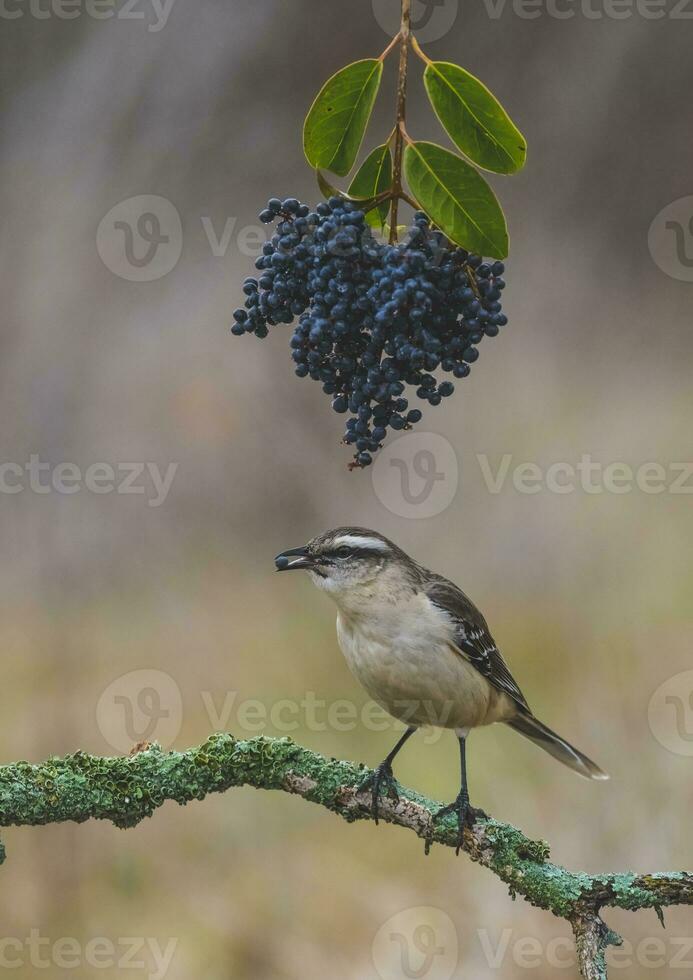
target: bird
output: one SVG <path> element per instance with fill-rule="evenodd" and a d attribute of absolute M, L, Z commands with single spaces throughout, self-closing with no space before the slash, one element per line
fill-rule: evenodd
<path fill-rule="evenodd" d="M 393 749 L 359 788 L 371 790 L 371 809 L 377 824 L 381 792 L 398 799 L 392 764 L 402 747 L 420 727 L 431 726 L 453 730 L 458 738 L 460 758 L 460 790 L 455 800 L 435 813 L 434 822 L 452 813 L 457 819 L 457 854 L 463 845 L 464 829 L 487 815 L 471 806 L 467 778 L 467 739 L 471 730 L 494 723 L 505 723 L 586 779 L 601 780 L 610 778 L 595 763 L 535 717 L 491 634 L 486 619 L 464 592 L 448 579 L 425 568 L 384 535 L 362 527 L 341 527 L 321 533 L 303 546 L 282 552 L 274 559 L 277 571 L 306 570 L 315 585 L 337 604 L 337 640 L 350 669 L 372 699 L 406 727 Z"/>

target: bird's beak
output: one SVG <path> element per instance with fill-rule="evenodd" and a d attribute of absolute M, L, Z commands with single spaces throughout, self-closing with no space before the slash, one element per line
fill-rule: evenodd
<path fill-rule="evenodd" d="M 313 560 L 309 555 L 306 547 L 301 547 L 292 550 L 288 550 L 278 555 L 275 559 L 276 569 L 280 571 L 296 569 L 301 569 L 308 570 L 314 567 Z"/>

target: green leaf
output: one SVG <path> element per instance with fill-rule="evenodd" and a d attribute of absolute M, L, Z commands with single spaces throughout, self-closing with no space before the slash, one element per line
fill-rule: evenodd
<path fill-rule="evenodd" d="M 349 194 L 358 197 L 375 197 L 381 193 L 390 190 L 392 183 L 392 159 L 388 144 L 384 144 L 373 150 L 360 167 L 349 186 Z M 376 227 L 382 228 L 387 218 L 389 209 L 389 202 L 384 202 L 366 214 L 367 222 Z"/>
<path fill-rule="evenodd" d="M 366 209 L 369 205 L 372 206 L 374 202 L 374 196 L 371 194 L 366 197 L 360 196 L 355 196 L 350 193 L 345 192 L 334 186 L 319 169 L 316 174 L 318 185 L 323 195 L 326 199 L 334 196 L 340 198 L 345 201 L 350 201 Z"/>
<path fill-rule="evenodd" d="M 341 197 L 346 199 L 347 195 L 334 186 L 329 181 L 321 171 L 317 169 L 316 174 L 318 185 L 323 196 L 327 199 L 333 196 L 337 197 Z"/>
<path fill-rule="evenodd" d="M 492 172 L 510 174 L 522 168 L 526 159 L 526 141 L 495 97 L 481 81 L 459 66 L 445 62 L 431 62 L 426 67 L 424 81 L 431 105 L 452 141 L 472 162 Z"/>
<path fill-rule="evenodd" d="M 316 98 L 305 120 L 303 133 L 304 151 L 308 162 L 315 168 L 324 168 L 344 177 L 353 167 L 369 120 L 382 77 L 383 65 L 378 59 L 367 59 L 350 64 L 331 77 L 325 84 Z"/>
<path fill-rule="evenodd" d="M 508 249 L 507 228 L 502 210 L 493 192 L 481 175 L 469 164 L 454 153 L 430 142 L 417 142 L 406 146 L 404 162 L 405 176 L 416 199 L 436 225 L 456 244 L 478 254 L 495 258 L 506 258 Z"/>

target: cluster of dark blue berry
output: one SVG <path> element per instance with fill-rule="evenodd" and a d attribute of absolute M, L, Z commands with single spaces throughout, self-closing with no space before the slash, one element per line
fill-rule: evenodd
<path fill-rule="evenodd" d="M 255 263 L 261 275 L 245 280 L 246 307 L 235 311 L 232 333 L 266 337 L 269 326 L 299 320 L 290 343 L 297 376 L 319 381 L 337 413 L 350 413 L 343 441 L 355 448 L 355 466 L 368 466 L 389 429 L 406 430 L 423 417 L 420 409 L 409 409 L 405 386 L 415 387 L 418 397 L 434 407 L 454 392 L 453 382 L 439 379 L 432 374 L 439 369 L 459 379 L 467 376 L 478 357 L 477 346 L 484 335 L 494 337 L 508 321 L 501 309 L 503 263 L 491 263 L 450 244 L 443 234 L 432 228 L 426 215 L 418 211 L 404 243 L 387 245 L 375 239 L 362 211 L 352 202 L 335 197 L 311 210 L 296 199 L 271 199 L 259 218 L 264 222 L 278 221 L 276 232 Z"/>

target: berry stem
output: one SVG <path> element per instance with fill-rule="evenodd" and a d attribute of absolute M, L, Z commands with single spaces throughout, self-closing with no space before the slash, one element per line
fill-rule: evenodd
<path fill-rule="evenodd" d="M 382 63 L 387 57 L 400 40 L 400 35 L 398 32 L 392 39 L 385 49 L 381 54 L 378 59 Z"/>
<path fill-rule="evenodd" d="M 375 208 L 379 205 L 391 200 L 392 196 L 392 191 L 385 191 L 374 198 L 366 202 L 362 202 L 358 199 L 353 199 L 358 202 L 364 213 L 367 213 Z"/>
<path fill-rule="evenodd" d="M 411 0 L 401 0 L 400 54 L 397 91 L 396 126 L 394 153 L 392 199 L 390 213 L 390 229 L 389 240 L 391 245 L 397 242 L 398 210 L 399 198 L 402 193 L 402 169 L 404 145 L 403 129 L 406 118 L 406 100 L 408 57 L 409 47 L 411 36 Z"/>
<path fill-rule="evenodd" d="M 410 137 L 407 131 L 404 121 L 399 123 L 399 132 L 404 142 L 411 145 L 413 141 Z"/>
<path fill-rule="evenodd" d="M 415 36 L 412 33 L 411 38 L 411 43 L 412 49 L 417 56 L 428 65 L 433 63 L 431 60 L 425 53 L 420 46 Z"/>
<path fill-rule="evenodd" d="M 411 197 L 407 193 L 402 190 L 400 193 L 401 198 L 407 203 L 416 211 L 420 210 L 419 204 Z"/>

